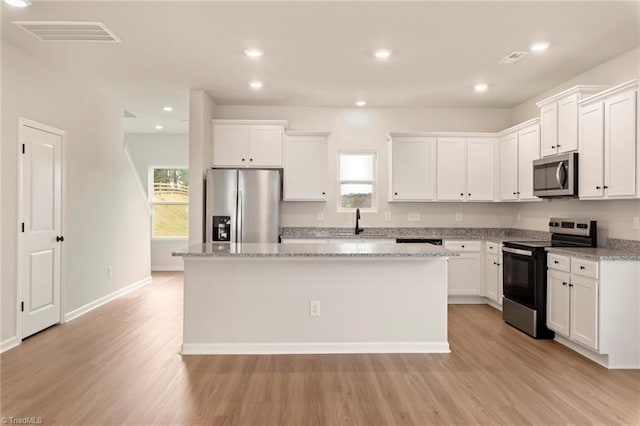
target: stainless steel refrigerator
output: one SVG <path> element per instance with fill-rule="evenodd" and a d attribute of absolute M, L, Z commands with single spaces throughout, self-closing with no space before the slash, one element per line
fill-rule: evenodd
<path fill-rule="evenodd" d="M 269 243 L 278 243 L 280 239 L 280 224 L 281 176 L 279 170 L 254 169 L 210 169 L 207 174 L 206 187 L 206 242 L 252 243 L 256 242 Z"/>

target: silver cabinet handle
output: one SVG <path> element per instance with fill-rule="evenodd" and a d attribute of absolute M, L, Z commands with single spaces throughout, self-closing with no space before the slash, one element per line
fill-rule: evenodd
<path fill-rule="evenodd" d="M 524 250 L 511 248 L 505 247 L 503 247 L 502 251 L 504 252 L 522 255 L 531 257 L 534 254 L 530 251 Z"/>

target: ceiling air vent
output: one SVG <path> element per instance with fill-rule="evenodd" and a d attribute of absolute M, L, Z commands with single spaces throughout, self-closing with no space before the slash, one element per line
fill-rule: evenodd
<path fill-rule="evenodd" d="M 108 28 L 103 23 L 97 22 L 67 22 L 45 21 L 15 21 L 14 24 L 42 41 L 62 41 L 85 42 L 120 42 L 120 39 Z"/>
<path fill-rule="evenodd" d="M 498 63 L 511 64 L 515 62 L 520 59 L 528 53 L 529 52 L 523 52 L 515 51 L 510 53 L 501 59 Z"/>

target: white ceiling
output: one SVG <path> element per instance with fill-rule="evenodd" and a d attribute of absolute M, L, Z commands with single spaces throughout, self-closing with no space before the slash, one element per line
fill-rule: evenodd
<path fill-rule="evenodd" d="M 352 106 L 356 99 L 365 99 L 371 107 L 512 107 L 583 72 L 639 45 L 640 2 L 451 2 L 248 2 L 176 1 L 114 2 L 79 1 L 65 2 L 34 0 L 31 8 L 17 9 L 3 5 L 2 36 L 10 42 L 46 60 L 54 61 L 77 77 L 120 96 L 126 109 L 140 118 L 126 120 L 127 131 L 146 132 L 160 119 L 168 132 L 187 131 L 188 89 L 205 89 L 218 104 L 332 106 Z M 122 40 L 122 44 L 41 42 L 10 23 L 20 20 L 102 21 Z M 513 50 L 527 50 L 533 41 L 548 40 L 552 46 L 546 53 L 531 53 L 513 65 L 497 64 L 500 58 Z M 374 49 L 382 47 L 392 49 L 393 57 L 384 63 L 371 57 Z M 250 60 L 242 51 L 251 46 L 266 51 L 260 60 Z M 491 90 L 481 95 L 474 93 L 471 86 L 480 81 L 488 83 Z M 249 80 L 263 80 L 264 88 L 259 92 L 248 88 Z M 170 102 L 175 112 L 167 115 L 160 108 Z"/>

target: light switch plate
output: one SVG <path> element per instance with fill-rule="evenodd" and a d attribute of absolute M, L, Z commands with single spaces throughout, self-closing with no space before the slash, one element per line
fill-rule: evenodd
<path fill-rule="evenodd" d="M 636 216 L 634 217 L 633 218 L 633 224 L 632 226 L 634 230 L 640 230 L 640 216 Z"/>
<path fill-rule="evenodd" d="M 385 211 L 384 220 L 387 222 L 391 221 L 391 212 L 387 211 L 386 213 Z"/>
<path fill-rule="evenodd" d="M 412 212 L 414 213 L 408 213 L 408 221 L 420 221 L 420 213 Z"/>
<path fill-rule="evenodd" d="M 462 220 L 462 214 L 463 213 L 460 212 L 456 213 L 456 220 L 457 222 L 461 222 Z"/>
<path fill-rule="evenodd" d="M 317 220 L 319 221 L 323 221 L 324 219 L 324 217 L 323 212 L 318 212 L 317 215 Z"/>

